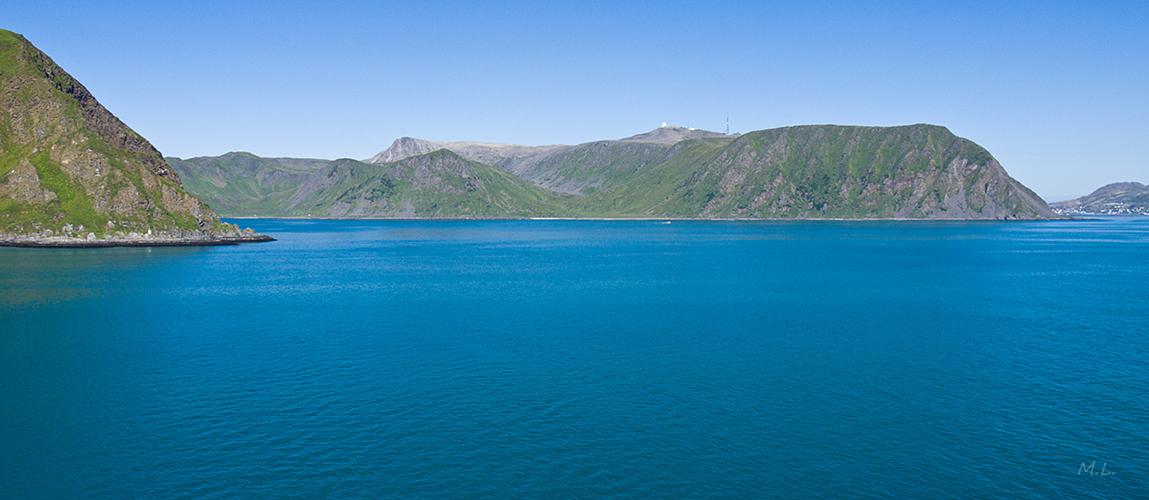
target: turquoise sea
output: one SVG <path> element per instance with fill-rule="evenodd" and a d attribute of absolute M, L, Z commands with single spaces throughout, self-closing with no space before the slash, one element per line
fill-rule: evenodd
<path fill-rule="evenodd" d="M 404 221 L 238 221 L 280 241 L 211 248 L 0 249 L 0 497 L 18 499 L 140 498 L 653 499 L 803 498 L 976 499 L 1019 498 L 1149 498 L 1149 216 L 1082 221 L 1017 223 L 909 222 Z"/>

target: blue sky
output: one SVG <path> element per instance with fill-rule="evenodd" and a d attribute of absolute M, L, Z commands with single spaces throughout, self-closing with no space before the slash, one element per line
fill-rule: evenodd
<path fill-rule="evenodd" d="M 1040 3 L 974 2 L 925 5 L 920 2 L 641 2 L 545 4 L 541 2 L 459 3 L 447 2 L 58 2 L 44 0 L 4 6 L 0 27 L 22 34 L 86 86 L 110 110 L 169 156 L 190 157 L 245 150 L 261 156 L 367 159 L 401 136 L 448 141 L 477 141 L 540 145 L 614 139 L 649 131 L 664 122 L 710 130 L 740 132 L 803 124 L 875 125 L 938 124 L 989 149 L 1010 174 L 1050 201 L 1083 195 L 1109 182 L 1149 180 L 1149 3 L 1044 2 Z"/>

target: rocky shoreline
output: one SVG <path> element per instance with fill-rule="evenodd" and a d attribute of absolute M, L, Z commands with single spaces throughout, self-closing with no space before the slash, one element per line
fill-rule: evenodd
<path fill-rule="evenodd" d="M 183 246 L 214 246 L 276 241 L 273 237 L 255 233 L 252 229 L 246 229 L 239 232 L 221 235 L 211 234 L 190 234 L 186 233 L 178 235 L 162 234 L 146 234 L 130 233 L 126 235 L 113 234 L 98 238 L 93 232 L 84 237 L 37 234 L 29 235 L 16 235 L 0 233 L 0 247 L 55 248 L 94 248 L 117 247 L 160 247 Z"/>

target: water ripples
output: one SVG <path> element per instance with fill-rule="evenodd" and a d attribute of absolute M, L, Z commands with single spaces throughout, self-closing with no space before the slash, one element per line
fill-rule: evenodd
<path fill-rule="evenodd" d="M 1068 224 L 827 224 L 579 222 L 252 221 L 281 240 L 275 244 L 153 253 L 37 254 L 31 269 L 5 265 L 1 352 L 0 450 L 9 461 L 0 478 L 23 498 L 100 497 L 123 498 L 827 498 L 1146 498 L 1149 386 L 1143 367 L 1149 360 L 1146 225 L 1138 221 Z M 1080 463 L 1094 461 L 1118 472 L 1110 476 L 1077 475 Z"/>

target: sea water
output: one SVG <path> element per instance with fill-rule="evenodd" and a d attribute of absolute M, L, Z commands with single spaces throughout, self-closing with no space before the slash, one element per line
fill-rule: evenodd
<path fill-rule="evenodd" d="M 0 249 L 0 497 L 48 498 L 635 498 L 1149 498 L 1149 216 L 1034 223 L 591 221 L 237 221 L 280 241 L 227 248 Z"/>

